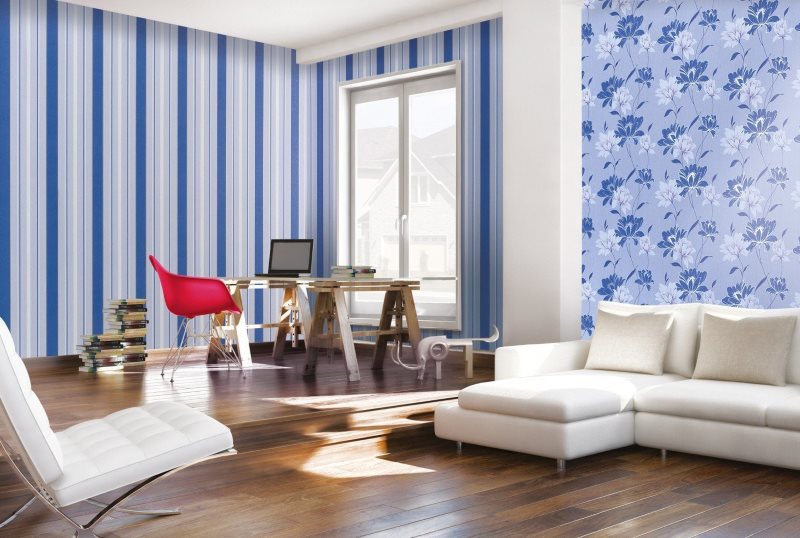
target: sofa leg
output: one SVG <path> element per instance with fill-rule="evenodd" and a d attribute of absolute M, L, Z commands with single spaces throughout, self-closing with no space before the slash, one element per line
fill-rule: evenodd
<path fill-rule="evenodd" d="M 667 454 L 667 449 L 661 449 L 660 454 L 661 452 L 661 459 L 662 463 L 664 463 L 666 462 Z"/>
<path fill-rule="evenodd" d="M 457 441 L 456 444 L 456 451 L 457 455 L 461 455 L 462 453 L 462 443 L 461 441 Z"/>
<path fill-rule="evenodd" d="M 557 459 L 556 462 L 557 471 L 560 473 L 565 471 L 566 464 L 565 459 Z"/>

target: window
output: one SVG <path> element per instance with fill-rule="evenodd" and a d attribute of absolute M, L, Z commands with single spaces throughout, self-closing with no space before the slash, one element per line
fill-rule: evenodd
<path fill-rule="evenodd" d="M 410 205 L 416 205 L 427 204 L 430 202 L 429 193 L 429 183 L 430 175 L 424 174 L 412 174 L 410 177 L 410 185 L 409 189 Z"/>
<path fill-rule="evenodd" d="M 379 79 L 368 85 L 358 85 L 344 93 L 348 108 L 340 107 L 348 116 L 345 129 L 339 130 L 349 151 L 342 155 L 349 161 L 346 168 L 347 196 L 342 208 L 348 214 L 348 257 L 340 253 L 339 262 L 375 266 L 379 277 L 402 277 L 422 280 L 421 290 L 414 293 L 422 327 L 459 328 L 459 219 L 460 215 L 459 160 L 459 105 L 456 66 L 451 64 L 449 73 L 424 73 L 401 79 Z M 374 294 L 352 294 L 351 311 L 354 317 L 370 322 L 377 319 L 382 299 Z"/>

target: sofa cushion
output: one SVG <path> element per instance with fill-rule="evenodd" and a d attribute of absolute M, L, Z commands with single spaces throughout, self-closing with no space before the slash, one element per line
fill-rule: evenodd
<path fill-rule="evenodd" d="M 585 368 L 659 375 L 663 374 L 663 363 L 672 324 L 672 315 L 663 315 L 655 313 L 641 313 L 619 314 L 598 310 L 595 327 Z"/>
<path fill-rule="evenodd" d="M 102 419 L 83 422 L 56 434 L 64 453 L 64 468 L 62 476 L 48 485 L 56 501 L 63 506 L 139 481 L 154 475 L 233 447 L 231 432 L 227 427 L 202 413 L 183 404 L 172 402 L 156 402 L 145 406 L 126 409 L 112 414 Z"/>
<path fill-rule="evenodd" d="M 775 403 L 800 395 L 800 385 L 777 386 L 710 380 L 692 379 L 644 389 L 635 395 L 635 411 L 757 426 L 767 426 L 767 409 Z"/>
<path fill-rule="evenodd" d="M 701 311 L 701 305 L 697 303 L 670 305 L 633 305 L 603 301 L 599 303 L 598 310 L 619 314 L 632 313 L 654 313 L 666 315 L 672 315 L 673 323 L 663 365 L 663 372 L 677 374 L 686 378 L 691 377 L 694 370 L 697 348 Z"/>
<path fill-rule="evenodd" d="M 800 396 L 795 397 L 779 401 L 772 404 L 768 407 L 766 415 L 766 422 L 769 427 L 796 431 L 800 431 Z"/>
<path fill-rule="evenodd" d="M 597 370 L 577 370 L 567 372 L 481 383 L 467 387 L 459 392 L 459 405 L 465 409 L 558 422 L 573 422 L 632 410 L 633 396 L 637 391 L 645 387 L 682 380 L 680 376 L 669 374 L 655 376 L 643 374 Z"/>
<path fill-rule="evenodd" d="M 800 308 L 772 309 L 746 309 L 735 307 L 731 307 L 720 305 L 703 305 L 703 312 L 726 317 L 733 319 L 741 319 L 747 317 L 759 317 L 792 316 L 800 318 Z M 793 384 L 800 384 L 800 319 L 795 325 L 791 347 L 789 352 L 787 368 L 786 383 Z M 702 314 L 699 319 L 702 326 Z"/>
<path fill-rule="evenodd" d="M 706 313 L 704 317 L 700 347 L 693 377 L 699 379 L 707 379 L 785 386 L 788 353 L 790 348 L 797 318 L 793 316 L 753 317 L 738 319 L 731 319 Z"/>

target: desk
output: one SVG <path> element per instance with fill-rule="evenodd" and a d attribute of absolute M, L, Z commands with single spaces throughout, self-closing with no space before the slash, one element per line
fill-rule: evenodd
<path fill-rule="evenodd" d="M 402 279 L 375 278 L 366 280 L 319 278 L 245 277 L 223 279 L 237 305 L 242 309 L 242 313 L 233 317 L 228 329 L 238 348 L 243 367 L 253 366 L 247 330 L 258 328 L 277 328 L 273 350 L 273 358 L 280 358 L 284 350 L 287 335 L 291 335 L 294 341 L 302 333 L 306 346 L 307 354 L 304 374 L 310 375 L 314 374 L 320 349 L 330 352 L 337 348 L 341 349 L 345 357 L 349 381 L 358 381 L 360 377 L 354 338 L 358 336 L 376 336 L 376 345 L 373 357 L 373 369 L 382 369 L 387 344 L 390 339 L 399 338 L 409 340 L 415 353 L 421 337 L 416 309 L 412 292 L 419 289 L 419 281 Z M 284 289 L 277 323 L 248 324 L 245 317 L 241 291 L 250 289 Z M 369 330 L 355 331 L 351 329 L 349 312 L 345 294 L 351 292 L 383 292 L 384 296 L 378 328 Z M 309 293 L 317 294 L 313 315 L 310 308 Z"/>
<path fill-rule="evenodd" d="M 323 349 L 331 351 L 338 347 L 342 349 L 345 358 L 350 381 L 358 381 L 360 376 L 355 347 L 354 338 L 360 336 L 376 336 L 376 341 L 372 369 L 382 369 L 387 344 L 391 337 L 410 340 L 414 354 L 421 338 L 417 314 L 412 292 L 419 289 L 420 281 L 401 279 L 375 279 L 365 280 L 345 279 L 341 280 L 327 279 L 320 279 L 310 282 L 307 286 L 308 291 L 317 294 L 313 316 L 309 330 L 305 333 L 307 352 L 306 374 L 313 374 L 316 366 L 319 351 Z M 350 318 L 345 294 L 351 292 L 383 292 L 384 297 L 377 329 L 351 331 Z"/>

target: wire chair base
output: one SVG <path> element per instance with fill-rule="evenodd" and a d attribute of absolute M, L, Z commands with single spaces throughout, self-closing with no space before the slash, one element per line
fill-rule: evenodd
<path fill-rule="evenodd" d="M 204 340 L 210 349 L 214 349 L 227 363 L 229 369 L 231 364 L 236 365 L 242 373 L 246 377 L 240 358 L 229 343 L 224 346 L 220 343 L 220 335 L 224 336 L 224 326 L 219 324 L 215 316 L 211 316 L 211 326 L 208 332 L 189 332 L 189 318 L 183 318 L 179 328 L 175 344 L 170 349 L 166 359 L 162 366 L 161 376 L 165 377 L 165 372 L 172 363 L 170 382 L 174 383 L 175 374 L 186 358 L 186 345 L 189 338 L 200 338 Z"/>

